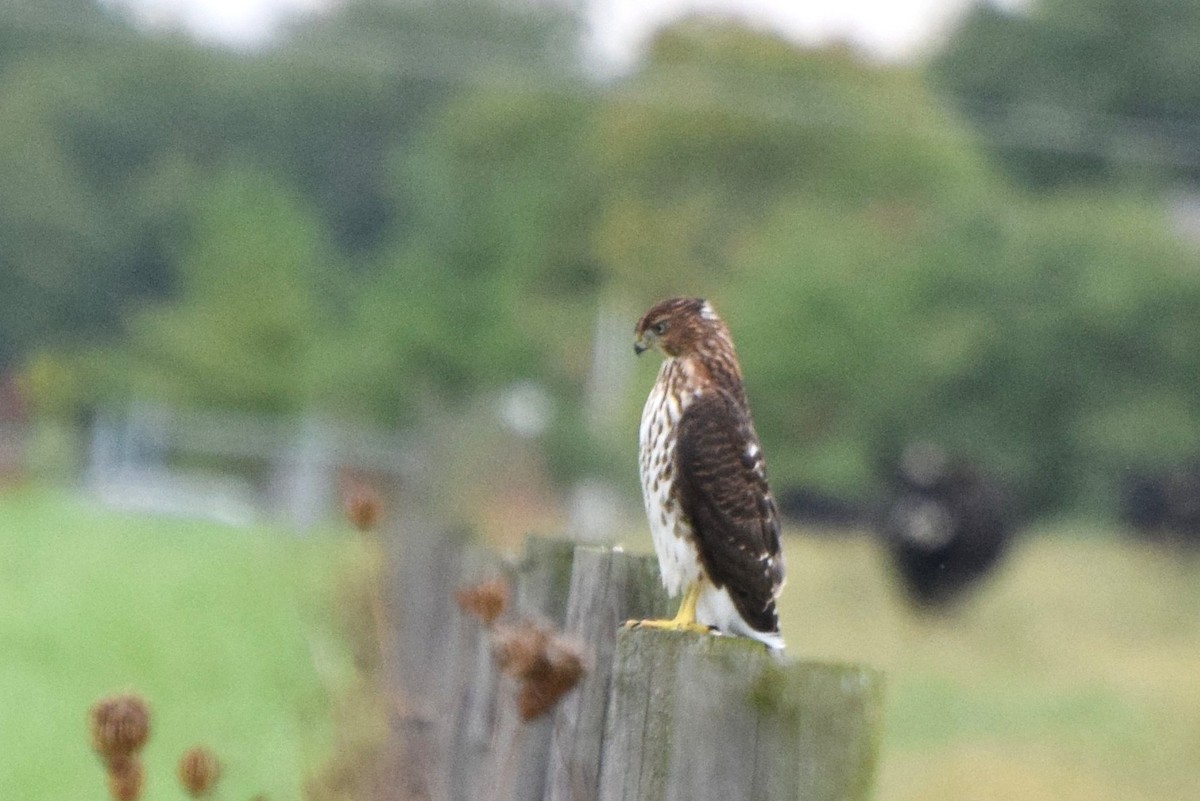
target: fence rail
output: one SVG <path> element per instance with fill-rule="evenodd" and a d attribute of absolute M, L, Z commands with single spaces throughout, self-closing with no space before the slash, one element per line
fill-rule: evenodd
<path fill-rule="evenodd" d="M 0 479 L 36 473 L 52 463 L 55 478 L 81 477 L 84 485 L 108 503 L 145 511 L 242 523 L 263 518 L 281 520 L 301 530 L 331 519 L 336 513 L 339 482 L 344 473 L 376 476 L 389 485 L 405 484 L 423 473 L 425 453 L 412 433 L 314 417 L 286 417 L 225 410 L 183 409 L 138 402 L 116 413 L 102 410 L 85 423 L 46 425 L 24 422 L 0 423 Z"/>

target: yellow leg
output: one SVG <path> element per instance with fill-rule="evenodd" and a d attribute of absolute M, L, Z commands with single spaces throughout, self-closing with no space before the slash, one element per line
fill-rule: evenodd
<path fill-rule="evenodd" d="M 681 601 L 677 614 L 671 619 L 631 620 L 626 622 L 625 626 L 631 628 L 645 627 L 665 630 L 688 631 L 699 633 L 708 633 L 708 627 L 696 622 L 696 607 L 700 591 L 700 584 L 696 582 L 688 586 Z"/>

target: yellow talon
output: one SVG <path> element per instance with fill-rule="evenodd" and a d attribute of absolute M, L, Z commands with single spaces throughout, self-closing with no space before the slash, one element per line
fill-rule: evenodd
<path fill-rule="evenodd" d="M 623 624 L 627 628 L 639 628 L 643 627 L 663 630 L 686 631 L 697 633 L 708 633 L 709 628 L 697 622 L 696 617 L 696 607 L 700 591 L 699 582 L 690 585 L 685 592 L 676 615 L 670 619 L 631 620 Z"/>

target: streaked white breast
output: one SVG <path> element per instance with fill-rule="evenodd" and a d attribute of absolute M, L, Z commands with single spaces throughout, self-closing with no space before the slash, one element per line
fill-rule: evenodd
<path fill-rule="evenodd" d="M 658 377 L 643 409 L 639 434 L 639 467 L 645 508 L 664 586 L 670 596 L 676 596 L 683 587 L 699 578 L 701 567 L 689 524 L 684 520 L 678 505 L 671 495 L 671 486 L 674 479 L 674 465 L 677 425 L 685 409 L 695 397 L 689 393 L 674 394 L 670 389 L 683 379 L 683 365 L 675 359 L 666 359 L 661 366 Z"/>

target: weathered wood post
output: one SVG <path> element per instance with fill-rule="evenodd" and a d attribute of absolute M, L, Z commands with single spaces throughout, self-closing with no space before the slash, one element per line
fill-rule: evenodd
<path fill-rule="evenodd" d="M 475 774 L 478 781 L 470 800 L 487 798 L 491 801 L 521 801 L 541 799 L 545 783 L 552 728 L 549 716 L 529 721 L 521 721 L 515 705 L 515 687 L 512 682 L 501 677 L 497 686 L 495 705 L 495 724 L 483 769 L 479 771 L 479 763 L 465 763 L 457 769 Z M 538 619 L 560 629 L 565 619 L 575 546 L 572 541 L 528 536 L 517 565 L 515 617 Z"/>
<path fill-rule="evenodd" d="M 437 571 L 428 559 L 403 576 L 424 587 L 410 603 L 404 648 L 416 641 L 431 652 L 399 661 L 417 676 L 407 707 L 414 723 L 436 726 L 437 753 L 430 756 L 428 737 L 404 764 L 427 758 L 425 782 L 415 783 L 413 796 L 442 801 L 783 801 L 864 801 L 870 794 L 881 729 L 882 676 L 868 667 L 798 661 L 771 653 L 755 640 L 619 627 L 625 619 L 669 615 L 674 606 L 661 591 L 655 559 L 551 539 L 529 538 L 519 559 L 502 566 L 493 553 L 462 547 Z M 516 587 L 514 602 L 502 623 L 534 618 L 575 638 L 588 655 L 589 672 L 548 716 L 522 721 L 516 705 L 516 681 L 501 675 L 491 653 L 493 632 L 459 614 L 435 615 L 443 627 L 424 619 L 431 577 L 440 585 L 455 564 L 459 587 L 504 571 Z M 451 586 L 442 588 L 438 605 L 447 604 Z"/>
<path fill-rule="evenodd" d="M 607 717 L 599 792 L 600 801 L 701 801 L 802 799 L 806 801 L 864 801 L 870 796 L 881 731 L 882 675 L 868 667 L 794 661 L 769 653 L 761 644 L 746 639 L 638 629 L 620 631 L 614 658 L 611 704 Z"/>
<path fill-rule="evenodd" d="M 488 559 L 485 553 L 470 546 L 466 532 L 446 529 L 420 520 L 403 526 L 396 524 L 393 535 L 385 540 L 393 574 L 387 598 L 388 611 L 395 633 L 390 642 L 385 644 L 388 679 L 405 691 L 411 712 L 432 721 L 443 711 L 436 706 L 443 696 L 442 687 L 448 678 L 446 668 L 451 649 L 461 644 L 462 627 L 454 608 L 453 591 L 458 583 L 469 580 L 470 571 L 481 570 Z"/>
<path fill-rule="evenodd" d="M 669 613 L 670 603 L 661 587 L 654 556 L 634 555 L 617 550 L 592 547 L 580 547 L 575 550 L 565 624 L 565 631 L 582 644 L 590 655 L 589 671 L 578 687 L 563 699 L 554 712 L 545 801 L 594 801 L 597 796 L 606 715 L 608 711 L 613 659 L 618 628 L 628 618 L 663 617 Z"/>
<path fill-rule="evenodd" d="M 436 722 L 440 744 L 437 764 L 434 769 L 436 780 L 430 792 L 431 801 L 472 801 L 475 797 L 479 766 L 485 762 L 492 742 L 496 716 L 498 674 L 491 658 L 489 634 L 478 621 L 458 611 L 448 609 L 449 625 L 445 633 L 442 662 L 435 667 L 438 677 L 431 700 L 438 710 Z M 462 554 L 459 574 L 454 585 L 440 590 L 449 607 L 451 591 L 499 576 L 512 580 L 511 571 L 495 552 L 474 545 Z"/>
<path fill-rule="evenodd" d="M 534 536 L 530 536 L 525 539 L 517 565 L 517 582 L 516 611 L 519 616 L 538 616 L 557 627 L 562 627 L 565 620 L 576 544 L 570 540 Z"/>
<path fill-rule="evenodd" d="M 395 784 L 389 797 L 396 799 L 443 799 L 439 759 L 444 752 L 440 723 L 446 716 L 447 680 L 463 676 L 468 668 L 456 652 L 470 636 L 454 614 L 450 590 L 460 577 L 467 548 L 466 535 L 421 521 L 393 520 L 376 544 L 384 555 L 389 580 L 382 589 L 372 589 L 372 613 L 386 619 L 391 629 L 377 633 L 382 661 L 382 690 L 387 697 L 391 735 L 387 744 Z"/>

